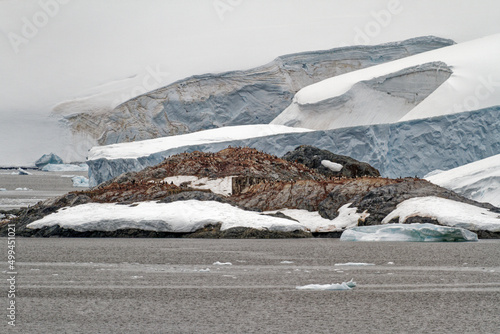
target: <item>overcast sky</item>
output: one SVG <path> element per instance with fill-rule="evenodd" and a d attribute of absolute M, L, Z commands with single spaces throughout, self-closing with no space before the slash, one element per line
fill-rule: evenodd
<path fill-rule="evenodd" d="M 460 42 L 500 32 L 500 1 L 494 0 L 298 0 L 79 0 L 40 0 L 0 1 L 0 110 L 45 105 L 84 95 L 87 90 L 114 80 L 121 80 L 143 72 L 147 66 L 156 66 L 169 73 L 168 82 L 195 74 L 248 68 L 266 63 L 282 54 L 356 44 L 375 44 L 431 34 Z M 22 33 L 27 21 L 41 26 L 33 36 Z M 45 24 L 43 12 L 49 14 Z M 30 105 L 26 98 L 34 99 Z"/>
<path fill-rule="evenodd" d="M 54 106 L 61 102 L 94 95 L 110 90 L 134 92 L 133 87 L 152 71 L 161 73 L 148 82 L 148 86 L 161 86 L 190 75 L 249 68 L 264 64 L 283 54 L 358 44 L 377 44 L 431 34 L 461 42 L 500 32 L 500 1 L 494 0 L 229 0 L 0 0 L 0 135 L 34 113 L 49 114 Z"/>

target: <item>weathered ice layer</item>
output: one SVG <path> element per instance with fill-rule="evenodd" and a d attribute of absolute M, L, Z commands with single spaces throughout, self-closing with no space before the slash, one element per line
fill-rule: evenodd
<path fill-rule="evenodd" d="M 269 123 L 290 105 L 294 96 L 301 88 L 334 76 L 454 44 L 451 40 L 434 37 L 421 37 L 404 41 L 373 46 L 355 46 L 322 51 L 307 52 L 282 56 L 263 66 L 245 71 L 235 71 L 219 74 L 208 74 L 191 77 L 132 99 L 117 107 L 110 113 L 84 113 L 68 116 L 67 119 L 74 131 L 89 133 L 95 136 L 100 135 L 97 142 L 102 145 L 148 139 L 187 133 L 200 130 L 232 125 Z"/>
<path fill-rule="evenodd" d="M 444 82 L 449 78 L 452 73 L 451 69 L 443 62 L 431 62 L 401 70 L 387 75 L 356 83 L 353 87 L 344 94 L 312 104 L 299 104 L 295 102 L 289 106 L 286 110 L 270 123 L 289 126 L 323 130 L 352 126 L 397 122 L 427 97 Z"/>
<path fill-rule="evenodd" d="M 209 144 L 186 146 L 159 152 L 135 159 L 97 159 L 88 161 L 91 185 L 95 185 L 117 176 L 124 172 L 141 170 L 145 167 L 155 165 L 174 154 L 193 151 L 216 152 L 230 146 L 249 146 L 273 155 L 281 156 L 301 145 L 310 145 L 365 162 L 378 169 L 383 177 L 423 176 L 429 172 L 438 169 L 446 170 L 491 156 L 500 154 L 500 106 L 480 110 L 397 123 L 337 129 L 333 130 L 286 134 Z"/>

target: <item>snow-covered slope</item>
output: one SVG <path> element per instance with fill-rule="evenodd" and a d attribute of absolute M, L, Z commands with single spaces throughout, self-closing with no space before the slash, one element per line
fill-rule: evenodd
<path fill-rule="evenodd" d="M 406 200 L 399 204 L 396 209 L 383 219 L 382 224 L 387 224 L 394 219 L 398 219 L 399 223 L 403 223 L 408 219 L 416 216 L 421 217 L 425 217 L 436 220 L 440 225 L 463 228 L 474 232 L 479 231 L 500 232 L 500 217 L 498 213 L 472 205 L 434 196 L 417 197 Z"/>
<path fill-rule="evenodd" d="M 233 71 L 224 73 L 198 75 L 181 80 L 167 86 L 137 96 L 106 113 L 90 111 L 86 113 L 72 114 L 66 118 L 74 129 L 85 130 L 97 135 L 98 143 L 103 145 L 175 135 L 224 126 L 269 123 L 287 107 L 298 90 L 316 82 L 345 73 L 443 47 L 451 45 L 454 41 L 431 36 L 426 36 L 403 41 L 371 46 L 355 46 L 293 54 L 281 56 L 266 65 L 243 71 Z M 58 109 L 63 110 L 71 106 L 66 104 Z"/>
<path fill-rule="evenodd" d="M 498 142 L 500 135 L 500 106 L 488 109 L 396 123 L 336 129 L 325 131 L 310 131 L 299 129 L 294 132 L 263 136 L 251 135 L 247 140 L 242 132 L 236 141 L 223 134 L 227 131 L 239 133 L 240 127 L 230 127 L 200 132 L 177 137 L 176 136 L 133 143 L 126 143 L 95 148 L 90 152 L 89 175 L 92 186 L 129 171 L 139 171 L 146 167 L 158 164 L 166 157 L 178 153 L 195 151 L 216 152 L 230 146 L 248 146 L 270 154 L 281 156 L 301 145 L 310 145 L 365 162 L 378 169 L 382 175 L 387 177 L 416 176 L 422 177 L 431 171 L 438 169 L 446 170 L 495 155 L 500 153 Z M 264 128 L 269 127 L 253 125 L 241 129 Z M 282 132 L 289 132 L 291 128 L 282 127 Z M 195 142 L 188 141 L 187 138 L 196 138 Z M 216 139 L 211 137 L 217 133 Z"/>
<path fill-rule="evenodd" d="M 278 125 L 259 124 L 257 125 L 247 125 L 219 128 L 170 137 L 165 137 L 148 140 L 94 147 L 89 151 L 88 160 L 105 159 L 125 159 L 138 158 L 164 151 L 180 147 L 240 140 L 251 138 L 268 136 L 286 133 L 296 133 L 311 132 L 307 129 L 294 128 Z"/>
<path fill-rule="evenodd" d="M 465 197 L 481 202 L 487 202 L 500 208 L 500 155 L 496 155 L 491 157 L 468 164 L 446 171 L 437 171 L 425 176 L 427 180 L 442 187 L 449 189 Z"/>
<path fill-rule="evenodd" d="M 296 95 L 292 104 L 271 123 L 322 130 L 353 126 L 403 121 L 445 115 L 500 105 L 500 68 L 497 63 L 500 56 L 500 33 L 475 40 L 419 54 L 328 79 L 301 89 Z"/>

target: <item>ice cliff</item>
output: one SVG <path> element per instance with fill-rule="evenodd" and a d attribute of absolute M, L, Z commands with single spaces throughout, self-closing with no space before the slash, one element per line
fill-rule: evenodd
<path fill-rule="evenodd" d="M 495 155 L 500 153 L 500 106 L 480 110 L 394 123 L 353 127 L 322 131 L 311 131 L 266 135 L 244 139 L 214 142 L 203 136 L 203 132 L 196 133 L 200 140 L 190 145 L 175 145 L 163 144 L 166 150 L 156 146 L 154 151 L 148 148 L 148 143 L 154 144 L 154 140 L 139 142 L 144 148 L 145 154 L 131 157 L 126 154 L 130 147 L 139 143 L 125 143 L 104 147 L 98 147 L 91 150 L 88 162 L 91 185 L 95 185 L 129 171 L 136 171 L 160 163 L 164 158 L 178 153 L 195 151 L 214 152 L 230 146 L 248 146 L 274 155 L 281 156 L 301 145 L 311 145 L 368 163 L 379 170 L 382 176 L 390 177 L 409 176 L 422 176 L 436 169 L 446 170 Z M 169 137 L 162 140 L 177 140 L 176 137 Z M 216 130 L 231 131 L 230 127 Z M 225 137 L 219 133 L 220 139 Z"/>
<path fill-rule="evenodd" d="M 290 105 L 295 94 L 302 88 L 325 79 L 353 71 L 451 45 L 453 41 L 435 37 L 420 37 L 399 42 L 370 46 L 354 46 L 322 51 L 306 52 L 282 56 L 263 66 L 243 71 L 234 71 L 225 73 L 200 75 L 191 77 L 136 97 L 120 105 L 109 113 L 77 113 L 65 117 L 75 132 L 84 132 L 96 136 L 100 145 L 134 141 L 181 134 L 207 129 L 233 125 L 269 123 Z"/>

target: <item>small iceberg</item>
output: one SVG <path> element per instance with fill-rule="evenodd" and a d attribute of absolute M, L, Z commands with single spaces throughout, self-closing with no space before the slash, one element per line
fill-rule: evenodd
<path fill-rule="evenodd" d="M 454 227 L 450 227 L 431 224 L 385 224 L 387 225 L 363 226 L 355 227 L 345 231 L 341 236 L 340 241 L 396 241 L 419 242 L 441 242 L 456 241 L 460 242 L 465 241 L 478 241 L 477 234 L 462 228 Z"/>
<path fill-rule="evenodd" d="M 42 169 L 42 171 L 53 172 L 59 172 L 63 171 L 64 172 L 69 171 L 78 172 L 76 171 L 84 172 L 88 171 L 88 165 L 86 164 L 78 164 L 80 165 L 72 164 L 46 164 Z"/>
<path fill-rule="evenodd" d="M 356 288 L 356 283 L 355 283 L 352 278 L 349 282 L 343 282 L 339 284 L 336 283 L 332 284 L 312 284 L 301 286 L 296 286 L 296 289 L 301 290 L 323 291 L 332 291 L 337 290 L 335 291 L 346 290 L 352 290 L 355 286 Z"/>
<path fill-rule="evenodd" d="M 217 261 L 212 264 L 214 265 L 232 265 L 232 263 L 230 262 L 223 262 Z"/>
<path fill-rule="evenodd" d="M 35 162 L 35 166 L 39 167 L 37 168 L 42 168 L 47 165 L 50 164 L 62 164 L 63 162 L 63 160 L 58 156 L 53 153 L 49 153 L 51 154 L 45 154 Z"/>
<path fill-rule="evenodd" d="M 358 263 L 352 262 L 349 262 L 345 263 L 337 263 L 333 265 L 336 266 L 372 266 L 376 264 L 368 263 Z"/>
<path fill-rule="evenodd" d="M 89 187 L 89 179 L 83 176 L 74 176 L 73 178 L 72 176 L 73 187 Z"/>
<path fill-rule="evenodd" d="M 33 174 L 21 168 L 18 168 L 18 175 L 31 175 Z"/>

